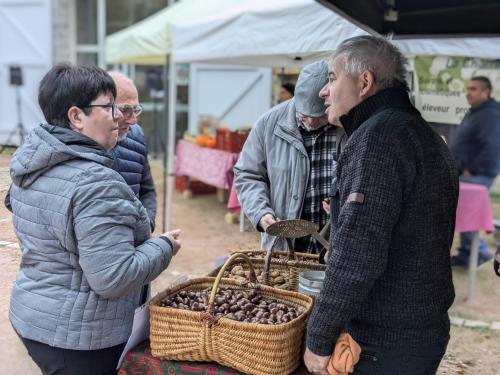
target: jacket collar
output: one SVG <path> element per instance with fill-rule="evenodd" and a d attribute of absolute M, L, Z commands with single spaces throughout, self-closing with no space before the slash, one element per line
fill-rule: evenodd
<path fill-rule="evenodd" d="M 91 149 L 99 153 L 104 154 L 106 151 L 98 144 L 92 139 L 88 137 L 81 133 L 79 133 L 68 128 L 65 128 L 48 124 L 41 124 L 42 128 L 62 142 L 68 146 L 78 146 L 82 148 L 86 148 Z"/>
<path fill-rule="evenodd" d="M 471 112 L 471 113 L 479 110 L 485 108 L 492 106 L 495 106 L 496 103 L 494 99 L 490 97 L 478 107 L 474 108 L 471 107 L 469 111 Z"/>
<path fill-rule="evenodd" d="M 351 109 L 347 114 L 340 117 L 340 120 L 345 131 L 349 138 L 359 126 L 375 114 L 387 108 L 401 108 L 414 111 L 419 113 L 412 105 L 405 90 L 396 88 L 392 88 L 383 90 L 368 98 Z"/>
<path fill-rule="evenodd" d="M 284 115 L 280 117 L 276 127 L 275 126 L 274 134 L 279 137 L 283 139 L 301 152 L 307 156 L 307 152 L 303 144 L 303 140 L 300 132 L 299 125 L 297 119 L 295 103 L 294 98 L 293 98 L 282 104 L 284 107 Z"/>
<path fill-rule="evenodd" d="M 110 153 L 108 152 L 92 139 L 71 129 L 47 124 L 41 124 L 41 128 L 51 135 L 59 141 L 69 147 L 74 152 L 78 154 L 85 155 L 90 159 L 109 167 L 111 166 L 113 159 Z"/>

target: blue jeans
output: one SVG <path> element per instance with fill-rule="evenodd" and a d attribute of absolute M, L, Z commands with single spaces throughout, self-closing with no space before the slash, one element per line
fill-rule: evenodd
<path fill-rule="evenodd" d="M 465 265 L 467 265 L 469 260 L 470 255 L 473 232 L 462 232 L 460 235 L 460 243 L 459 252 L 457 258 L 464 262 Z M 487 176 L 478 175 L 469 177 L 462 176 L 460 176 L 460 181 L 485 186 L 488 190 L 494 182 L 495 178 Z M 479 259 L 480 263 L 482 259 L 484 261 L 491 259 L 491 255 L 488 250 L 487 244 L 484 240 L 480 239 L 479 244 Z"/>
<path fill-rule="evenodd" d="M 352 375 L 435 375 L 442 358 L 445 353 L 447 345 L 432 345 L 417 349 L 406 349 L 402 348 L 394 349 L 387 349 L 367 344 L 359 343 L 362 349 L 359 362 L 355 366 L 354 371 Z"/>

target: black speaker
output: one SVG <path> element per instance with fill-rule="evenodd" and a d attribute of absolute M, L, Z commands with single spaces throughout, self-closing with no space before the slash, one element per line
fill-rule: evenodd
<path fill-rule="evenodd" d="M 16 86 L 22 86 L 23 82 L 22 71 L 20 66 L 11 66 L 9 67 L 10 75 L 10 84 Z"/>

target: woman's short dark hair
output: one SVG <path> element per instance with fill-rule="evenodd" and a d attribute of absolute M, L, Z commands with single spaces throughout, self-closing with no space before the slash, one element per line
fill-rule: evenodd
<path fill-rule="evenodd" d="M 116 88 L 113 80 L 104 69 L 94 66 L 75 66 L 67 64 L 58 64 L 50 69 L 40 82 L 38 98 L 39 105 L 42 110 L 47 122 L 52 125 L 64 127 L 69 127 L 70 125 L 67 115 L 68 110 L 73 106 L 77 106 L 83 110 L 88 114 L 89 109 L 84 109 L 94 100 L 101 95 L 112 94 L 114 99 L 116 96 Z"/>

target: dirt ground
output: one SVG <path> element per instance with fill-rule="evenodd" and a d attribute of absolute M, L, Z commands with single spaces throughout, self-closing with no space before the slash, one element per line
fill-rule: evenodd
<path fill-rule="evenodd" d="M 172 283 L 190 277 L 206 274 L 215 267 L 215 259 L 237 249 L 259 248 L 258 234 L 246 224 L 247 231 L 240 234 L 238 225 L 225 223 L 224 216 L 227 212 L 226 206 L 216 200 L 215 195 L 197 196 L 191 199 L 185 199 L 176 191 L 173 200 L 173 211 L 172 222 L 174 228 L 181 228 L 183 245 L 181 250 L 166 270 L 153 284 L 153 293 L 159 292 Z M 12 227 L 11 215 L 3 206 L 4 197 L 10 182 L 8 171 L 9 155 L 0 155 L 0 327 L 0 361 L 2 365 L 1 374 L 40 374 L 12 329 L 8 319 L 8 308 L 11 288 L 19 265 L 20 252 L 15 244 L 16 240 Z M 500 375 L 500 330 L 452 327 L 451 338 L 446 355 L 438 372 L 441 375 Z M 482 266 L 478 272 L 478 282 L 475 300 L 471 303 L 464 303 L 468 273 L 459 270 L 453 271 L 457 297 L 449 314 L 468 319 L 500 322 L 500 278 L 495 278 L 490 263 Z M 153 172 L 157 183 L 158 192 L 162 192 L 162 170 L 159 162 L 152 161 Z M 157 222 L 157 235 L 162 230 L 161 212 L 159 212 Z M 495 207 L 496 216 L 500 217 L 500 207 Z M 159 193 L 159 207 L 163 207 L 161 193 Z M 488 241 L 492 242 L 492 236 L 487 236 Z"/>

